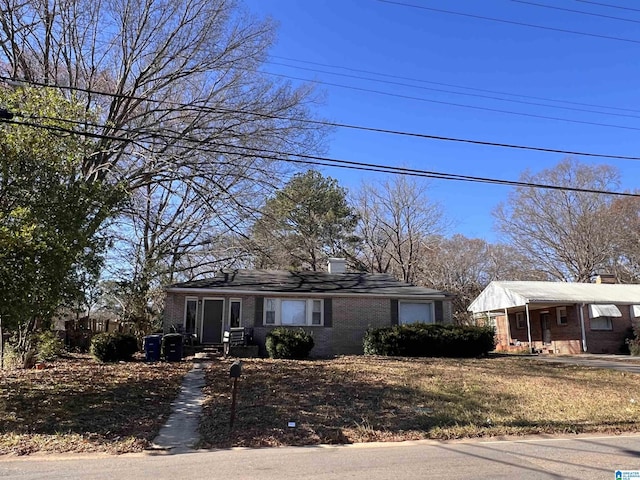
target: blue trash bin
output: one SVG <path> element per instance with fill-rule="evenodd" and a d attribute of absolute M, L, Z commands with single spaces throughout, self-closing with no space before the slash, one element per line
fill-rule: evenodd
<path fill-rule="evenodd" d="M 182 334 L 177 333 L 165 334 L 162 340 L 162 350 L 165 361 L 181 361 L 183 354 L 183 338 Z"/>
<path fill-rule="evenodd" d="M 162 335 L 149 335 L 144 337 L 144 342 L 145 360 L 151 362 L 156 361 L 160 361 L 161 357 L 161 353 Z"/>

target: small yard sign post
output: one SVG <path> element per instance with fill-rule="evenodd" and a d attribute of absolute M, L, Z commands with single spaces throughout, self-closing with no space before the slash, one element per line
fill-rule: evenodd
<path fill-rule="evenodd" d="M 235 418 L 236 408 L 236 403 L 237 381 L 241 374 L 241 361 L 236 361 L 231 365 L 230 370 L 230 377 L 233 378 L 232 396 L 231 413 L 230 420 L 229 433 L 232 430 Z"/>

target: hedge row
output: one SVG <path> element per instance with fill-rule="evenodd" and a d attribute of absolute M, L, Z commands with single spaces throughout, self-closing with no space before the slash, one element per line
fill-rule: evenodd
<path fill-rule="evenodd" d="M 371 355 L 422 357 L 480 357 L 495 349 L 495 333 L 493 327 L 460 326 L 456 325 L 422 324 L 413 324 L 371 329 L 367 330 L 364 339 L 364 353 Z"/>

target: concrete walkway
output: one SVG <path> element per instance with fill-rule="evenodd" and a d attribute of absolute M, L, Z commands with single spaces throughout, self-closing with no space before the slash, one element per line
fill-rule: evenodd
<path fill-rule="evenodd" d="M 191 370 L 185 375 L 179 396 L 172 404 L 172 413 L 154 441 L 151 450 L 163 450 L 172 453 L 184 453 L 192 450 L 200 438 L 198 430 L 204 396 L 201 389 L 205 386 L 204 369 L 206 365 L 201 362 L 196 362 Z"/>
<path fill-rule="evenodd" d="M 597 368 L 601 368 L 640 374 L 640 364 L 637 358 L 623 355 L 609 355 L 584 354 L 580 355 L 554 356 L 548 356 L 542 355 L 534 357 L 530 357 L 533 361 L 538 361 L 569 364 Z"/>

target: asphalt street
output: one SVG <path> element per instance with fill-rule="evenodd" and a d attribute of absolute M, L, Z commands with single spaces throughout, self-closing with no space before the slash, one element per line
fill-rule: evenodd
<path fill-rule="evenodd" d="M 640 435 L 605 437 L 587 436 L 509 441 L 439 442 L 429 441 L 341 446 L 299 447 L 197 451 L 175 454 L 150 453 L 116 456 L 59 456 L 3 457 L 0 461 L 0 478 L 27 480 L 44 479 L 50 480 L 61 479 L 105 480 L 120 479 L 156 480 L 165 479 L 258 479 L 262 480 L 301 479 L 332 479 L 379 480 L 392 478 L 409 480 L 450 479 L 542 479 L 593 480 L 614 479 L 616 470 L 640 470 Z"/>

